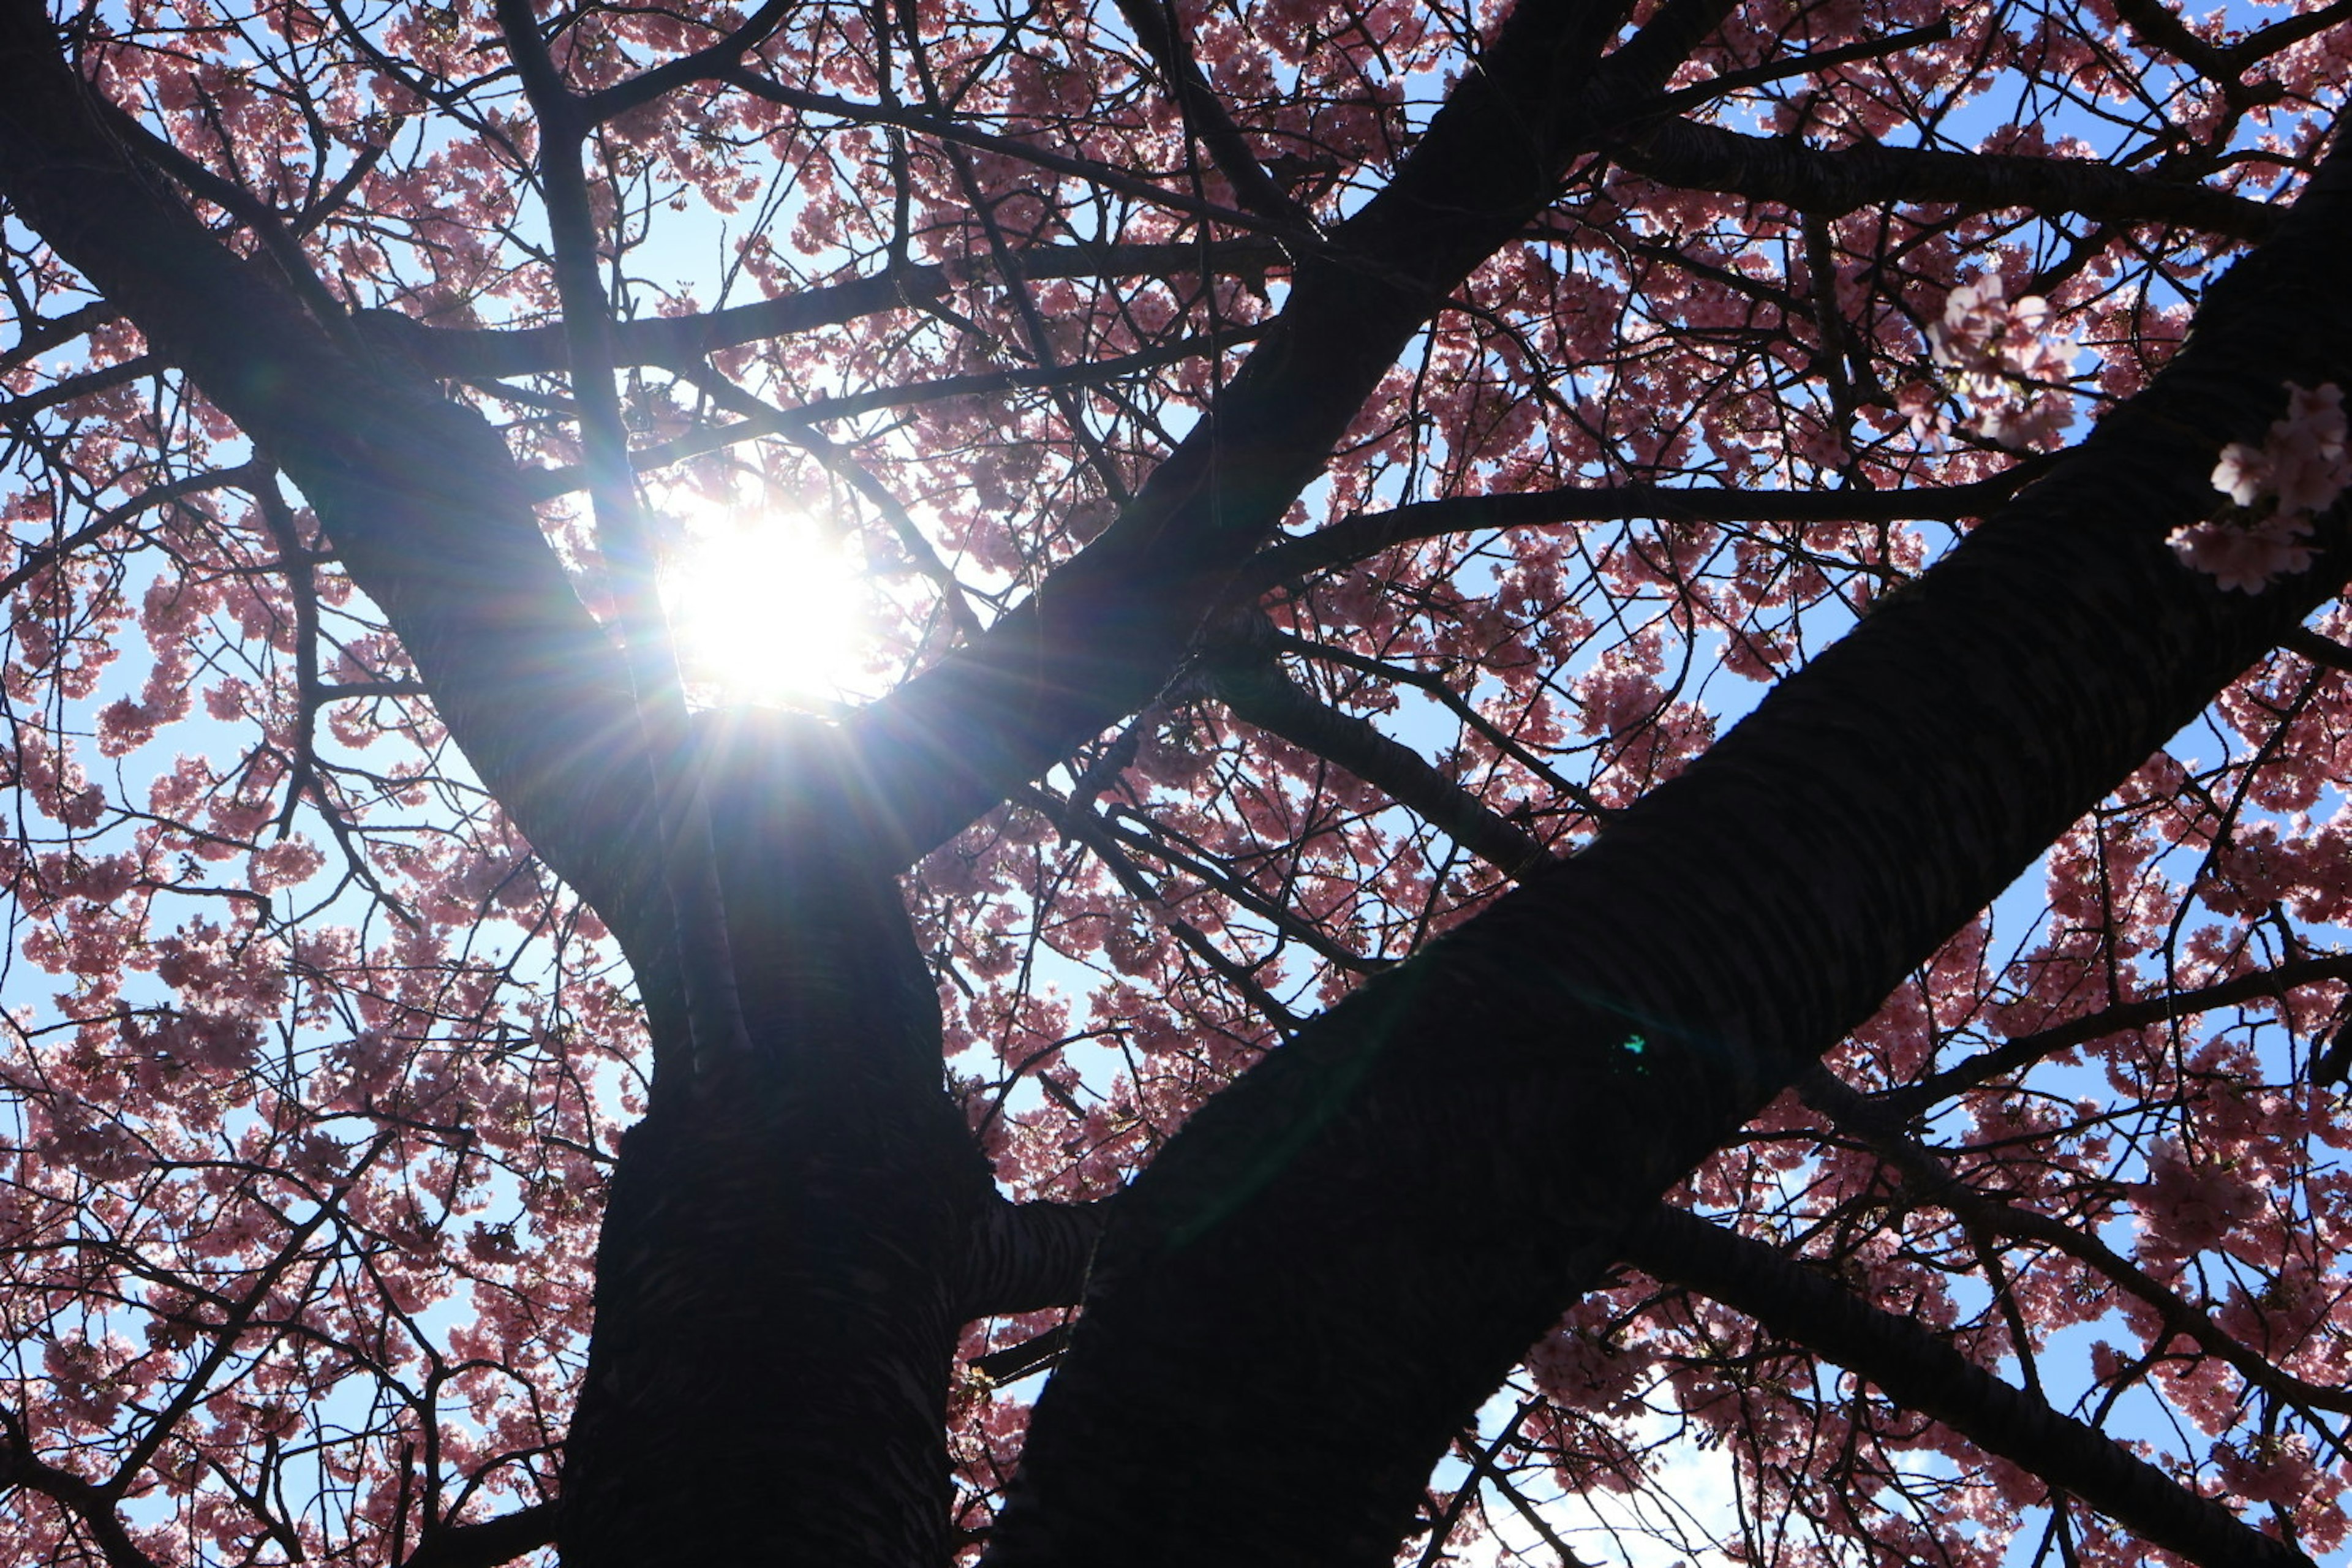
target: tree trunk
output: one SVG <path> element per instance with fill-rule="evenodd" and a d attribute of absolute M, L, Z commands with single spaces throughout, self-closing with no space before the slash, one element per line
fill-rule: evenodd
<path fill-rule="evenodd" d="M 2336 152 L 2271 242 L 2210 290 L 2189 342 L 2153 385 L 1924 578 L 1790 679 L 1685 773 L 1611 822 L 1595 843 L 1324 1015 L 1201 1110 L 1115 1205 L 1070 1352 L 1042 1397 L 988 1561 L 1005 1568 L 1198 1563 L 1387 1564 L 1444 1448 L 1526 1348 L 1618 1255 L 1622 1233 L 2087 811 L 2345 580 L 2344 506 L 2323 519 L 2318 565 L 2257 595 L 2224 592 L 2176 558 L 2167 534 L 2219 507 L 2210 475 L 2226 441 L 2256 439 L 2287 408 L 2287 383 L 2352 384 L 2352 310 L 2337 279 L 2352 231 L 2352 154 Z"/>
<path fill-rule="evenodd" d="M 969 1156 L 950 1170 L 889 1111 L 814 1105 L 769 1080 L 717 1100 L 667 1105 L 625 1134 L 597 1257 L 596 1324 L 586 1380 L 566 1447 L 560 1548 L 566 1568 L 624 1568 L 798 1562 L 896 1568 L 944 1563 L 949 1508 L 945 1399 L 961 1318 L 953 1285 L 975 1202 Z"/>
<path fill-rule="evenodd" d="M 945 1404 L 959 1329 L 975 1310 L 963 1286 L 995 1198 L 991 1173 L 943 1085 L 938 1000 L 889 866 L 876 859 L 860 773 L 843 763 L 835 731 L 799 716 L 747 711 L 699 720 L 697 743 L 751 1060 L 673 1086 L 624 1141 L 597 1255 L 596 1327 L 580 1405 L 566 1447 L 561 1547 L 566 1568 L 641 1568 L 795 1560 L 891 1568 L 945 1562 L 949 1508 Z"/>

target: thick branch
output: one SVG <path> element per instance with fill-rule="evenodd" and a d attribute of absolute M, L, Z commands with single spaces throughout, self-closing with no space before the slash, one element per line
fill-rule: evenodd
<path fill-rule="evenodd" d="M 2234 1368 L 2251 1383 L 2293 1405 L 2352 1415 L 2352 1391 L 2319 1385 L 2284 1371 L 2223 1331 L 2210 1315 L 2112 1248 L 2095 1234 L 1982 1192 L 1954 1173 L 1938 1152 L 1913 1140 L 1880 1109 L 1822 1068 L 1805 1074 L 1801 1092 L 1806 1102 L 1844 1130 L 1861 1138 L 1902 1173 L 1906 1187 L 1917 1196 L 1991 1232 L 2039 1241 L 2111 1280 L 2153 1310 L 2161 1326 L 2150 1349 L 2161 1352 L 2175 1334 L 2189 1338 L 2209 1355 Z"/>
<path fill-rule="evenodd" d="M 541 856 L 627 938 L 648 877 L 635 825 L 647 780 L 635 738 L 612 721 L 629 701 L 614 650 L 578 601 L 540 529 L 503 443 L 480 417 L 438 398 L 428 383 L 389 363 L 360 364 L 284 290 L 227 252 L 173 193 L 131 163 L 62 56 L 37 0 L 5 0 L 0 24 L 0 184 L 18 215 L 282 464 L 317 510 L 340 557 L 391 620 L 461 748 Z"/>
<path fill-rule="evenodd" d="M 1000 1199 L 986 1207 L 973 1226 L 964 1276 L 958 1283 L 959 1310 L 964 1320 L 1076 1304 L 1082 1298 L 1095 1247 L 1105 1223 L 1107 1200 L 1090 1203 L 1034 1202 L 1016 1204 Z"/>
<path fill-rule="evenodd" d="M 1517 877 L 1550 860 L 1550 853 L 1540 840 L 1492 808 L 1409 747 L 1385 734 L 1368 721 L 1321 703 L 1292 681 L 1270 651 L 1237 651 L 1226 658 L 1221 649 L 1209 667 L 1217 694 L 1237 718 L 1336 763 L 1379 788 L 1507 876 Z"/>
<path fill-rule="evenodd" d="M 1202 75 L 1173 5 L 1163 0 L 1118 0 L 1119 12 L 1145 48 L 1185 118 L 1189 130 L 1202 143 L 1244 207 L 1287 229 L 1311 234 L 1312 219 L 1276 185 L 1234 121 L 1224 102 Z"/>
<path fill-rule="evenodd" d="M 2188 1489 L 2104 1434 L 1996 1378 L 1909 1318 L 1881 1310 L 1773 1248 L 1677 1209 L 1659 1205 L 1625 1236 L 1624 1259 L 1665 1281 L 1683 1284 L 1755 1320 L 1770 1333 L 1811 1350 L 1876 1385 L 1898 1405 L 1947 1425 L 1986 1451 L 2011 1460 L 2122 1524 L 2144 1541 L 2213 1568 L 2307 1565 L 2310 1560 L 2290 1545 L 2252 1530 L 2222 1506 Z"/>
<path fill-rule="evenodd" d="M 2091 219 L 2128 224 L 2168 224 L 2227 238 L 2259 240 L 2275 231 L 2281 209 L 2200 185 L 2164 181 L 2105 163 L 2014 154 L 1958 153 L 1864 142 L 1822 150 L 1790 138 L 1753 136 L 1685 120 L 1666 120 L 1645 127 L 1612 151 L 1624 167 L 1670 186 L 1718 192 L 1830 216 L 1883 204 L 1953 205 L 1969 210 L 2030 209 L 2044 214 L 2072 212 Z"/>
<path fill-rule="evenodd" d="M 1615 8 L 1565 0 L 1528 0 L 1454 93 L 1390 184 L 1297 264 L 1287 307 L 1196 426 L 1110 528 L 986 636 L 862 714 L 856 728 L 877 777 L 891 782 L 909 858 L 941 841 L 1097 732 L 1144 704 L 1167 679 L 1244 555 L 1270 532 L 1404 346 L 1471 269 L 1516 236 L 1552 197 L 1570 157 L 1651 95 L 1714 22 L 1713 0 L 1681 0 L 1596 68 L 1591 62 L 1616 25 Z"/>
<path fill-rule="evenodd" d="M 1014 1492 L 991 1548 L 998 1565 L 1281 1561 L 1386 1564 L 1444 1449 L 1530 1342 L 1602 1276 L 1633 1223 L 2031 864 L 2037 855 L 2343 582 L 2345 516 L 2324 519 L 2327 565 L 2255 595 L 2227 592 L 2183 565 L 2164 541 L 2215 504 L 2209 476 L 2223 442 L 2256 438 L 2284 405 L 2285 387 L 2352 378 L 2352 302 L 2338 280 L 2352 234 L 2352 158 L 2337 153 L 2272 242 L 2209 289 L 2188 342 L 2147 392 L 2110 415 L 2080 449 L 1952 551 L 1931 573 L 1780 686 L 1699 762 L 1612 820 L 1580 854 L 1532 878 L 1408 963 L 1370 981 L 1203 1107 L 1121 1197 L 1104 1237 L 1071 1351 L 1037 1403 Z"/>
<path fill-rule="evenodd" d="M 666 973 L 675 975 L 685 1014 L 688 1053 L 698 1078 L 743 1067 L 752 1048 L 734 983 L 728 926 L 709 828 L 683 749 L 656 742 L 683 731 L 687 702 L 661 596 L 650 527 L 638 496 L 611 344 L 612 310 L 601 276 L 598 230 L 584 159 L 587 121 L 556 70 L 529 0 L 496 0 L 495 11 L 509 50 L 541 126 L 540 174 L 587 483 L 630 696 L 628 721 L 652 781 L 652 837 L 659 867 L 657 901 L 666 918 Z M 751 20 L 752 37 L 762 36 L 781 14 L 772 3 Z M 658 947 L 633 953 L 640 970 L 655 966 Z"/>
<path fill-rule="evenodd" d="M 708 46 L 587 96 L 581 103 L 580 111 L 583 124 L 599 125 L 686 86 L 707 80 L 720 69 L 739 63 L 743 56 L 764 42 L 793 8 L 792 0 L 763 0 L 763 4 L 734 29 Z"/>
<path fill-rule="evenodd" d="M 446 1525 L 426 1531 L 415 1551 L 395 1568 L 492 1568 L 553 1542 L 559 1510 L 553 1502 L 541 1502 L 488 1521 Z"/>
<path fill-rule="evenodd" d="M 49 1498 L 82 1526 L 110 1568 L 159 1568 L 137 1544 L 118 1514 L 118 1499 L 111 1493 L 67 1470 L 40 1460 L 32 1453 L 21 1424 L 11 1415 L 0 1416 L 0 1486 L 20 1487 Z"/>

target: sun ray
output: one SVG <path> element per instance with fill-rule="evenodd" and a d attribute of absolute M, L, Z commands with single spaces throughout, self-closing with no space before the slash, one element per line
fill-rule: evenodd
<path fill-rule="evenodd" d="M 698 703 L 759 705 L 824 710 L 859 696 L 872 632 L 866 564 L 853 540 L 839 538 L 805 512 L 788 509 L 751 509 L 699 504 L 681 512 L 678 544 L 663 574 L 663 595 L 689 695 Z"/>

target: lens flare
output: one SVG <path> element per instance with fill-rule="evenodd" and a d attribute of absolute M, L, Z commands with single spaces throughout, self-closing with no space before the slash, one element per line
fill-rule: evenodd
<path fill-rule="evenodd" d="M 865 564 L 852 543 L 834 537 L 804 513 L 710 508 L 686 512 L 678 546 L 663 574 L 663 596 L 689 693 L 700 704 L 739 703 L 822 710 L 859 695 L 870 639 Z"/>

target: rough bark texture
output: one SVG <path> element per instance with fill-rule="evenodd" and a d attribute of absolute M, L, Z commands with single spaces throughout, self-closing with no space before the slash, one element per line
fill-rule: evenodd
<path fill-rule="evenodd" d="M 950 1365 L 986 1215 L 1003 1205 L 941 1079 L 937 1000 L 891 872 L 868 856 L 862 791 L 823 725 L 798 716 L 743 711 L 709 721 L 700 748 L 739 995 L 755 1054 L 730 1072 L 700 1075 L 625 1136 L 598 1252 L 595 1337 L 566 1453 L 561 1546 L 569 1568 L 719 1562 L 934 1563 L 945 1558 L 950 1489 L 943 1432 Z"/>
<path fill-rule="evenodd" d="M 1608 1265 L 1624 1230 L 1666 1187 L 1874 1006 L 1896 981 L 2341 581 L 2341 559 L 2261 596 L 2224 593 L 2179 564 L 2164 537 L 2210 506 L 2210 471 L 2221 443 L 2254 437 L 2284 399 L 2284 384 L 2352 380 L 2352 315 L 2333 279 L 2352 231 L 2352 163 L 2335 157 L 2273 241 L 2212 289 L 2190 343 L 2154 385 L 1935 570 L 1776 692 L 1700 762 L 1611 825 L 1592 847 L 1317 1021 L 1203 1110 L 1121 1200 L 1097 1256 L 1086 1317 L 1039 1408 L 991 1561 L 1004 1565 L 1201 1562 L 1385 1563 L 1446 1443 L 1529 1342 Z"/>

